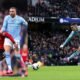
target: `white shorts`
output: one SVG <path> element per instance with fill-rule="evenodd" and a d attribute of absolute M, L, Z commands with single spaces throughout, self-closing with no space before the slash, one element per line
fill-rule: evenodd
<path fill-rule="evenodd" d="M 7 38 L 5 38 L 4 45 L 4 46 L 7 45 L 13 48 L 15 48 L 11 40 Z M 16 44 L 18 44 L 18 48 L 20 49 L 20 41 L 19 40 L 15 40 Z"/>

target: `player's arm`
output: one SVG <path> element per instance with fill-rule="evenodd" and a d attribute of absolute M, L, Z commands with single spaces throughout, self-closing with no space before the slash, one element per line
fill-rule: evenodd
<path fill-rule="evenodd" d="M 27 28 L 28 28 L 28 23 L 25 19 L 21 18 L 21 22 L 22 26 L 23 26 Z"/>
<path fill-rule="evenodd" d="M 75 31 L 72 31 L 68 37 L 62 45 L 59 46 L 62 48 L 71 40 L 71 39 L 75 33 Z"/>
<path fill-rule="evenodd" d="M 2 27 L 0 31 L 1 32 L 6 31 L 7 25 L 7 15 L 4 19 Z"/>
<path fill-rule="evenodd" d="M 4 34 L 2 35 L 8 38 L 15 44 L 15 41 L 11 35 L 7 32 L 3 32 L 2 34 Z"/>
<path fill-rule="evenodd" d="M 18 46 L 15 41 L 13 37 L 7 32 L 3 32 L 2 34 L 4 34 L 2 35 L 10 39 L 13 43 L 16 49 L 18 49 Z"/>

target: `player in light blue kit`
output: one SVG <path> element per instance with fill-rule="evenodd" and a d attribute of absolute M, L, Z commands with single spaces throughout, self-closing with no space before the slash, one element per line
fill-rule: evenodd
<path fill-rule="evenodd" d="M 22 26 L 26 27 L 26 30 L 28 28 L 28 24 L 22 17 L 17 15 L 17 12 L 15 7 L 11 7 L 9 10 L 9 15 L 5 16 L 2 28 L 0 32 L 6 31 L 12 35 L 17 45 L 15 45 L 19 47 L 17 48 L 20 48 L 20 43 L 21 37 L 20 33 L 21 31 L 21 27 L 24 27 Z M 7 74 L 12 73 L 11 60 L 10 55 L 10 51 L 13 45 L 11 41 L 10 40 L 6 38 L 4 43 L 4 47 L 6 56 L 6 62 L 8 66 L 8 72 L 6 73 L 9 73 Z"/>
<path fill-rule="evenodd" d="M 79 34 L 80 30 L 80 26 L 79 26 L 75 23 L 71 25 L 72 32 L 70 34 L 63 44 L 60 45 L 60 48 L 62 48 L 71 40 L 74 35 L 78 35 L 80 38 L 80 32 Z M 64 59 L 67 61 L 68 61 L 76 56 L 80 54 L 80 47 L 74 52 L 73 53 L 73 54 L 66 58 Z"/>

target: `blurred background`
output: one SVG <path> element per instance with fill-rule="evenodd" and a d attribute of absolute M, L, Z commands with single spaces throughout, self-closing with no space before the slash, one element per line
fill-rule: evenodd
<path fill-rule="evenodd" d="M 72 40 L 68 43 L 64 49 L 61 49 L 59 48 L 60 46 L 64 41 L 67 37 L 71 31 L 70 24 L 75 21 L 79 24 L 80 22 L 80 18 L 79 20 L 80 14 L 80 0 L 0 0 L 0 27 L 2 27 L 2 23 L 3 23 L 4 16 L 8 14 L 8 9 L 13 6 L 14 6 L 18 9 L 17 11 L 19 15 L 25 18 L 28 22 L 29 28 L 28 26 L 28 31 L 24 29 L 21 30 L 23 30 L 21 44 L 21 48 L 26 42 L 28 45 L 29 55 L 29 62 L 34 63 L 38 61 L 42 61 L 41 62 L 48 66 L 59 65 L 79 65 L 80 61 L 80 56 L 77 56 L 68 63 L 67 63 L 62 60 L 63 58 L 68 56 L 72 54 L 72 52 L 76 50 L 79 45 L 80 41 L 79 37 L 78 36 L 74 36 Z"/>

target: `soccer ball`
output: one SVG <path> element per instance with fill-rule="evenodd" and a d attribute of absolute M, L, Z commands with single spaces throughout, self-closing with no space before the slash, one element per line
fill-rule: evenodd
<path fill-rule="evenodd" d="M 38 70 L 39 69 L 39 65 L 36 63 L 32 64 L 33 71 L 34 70 Z"/>

